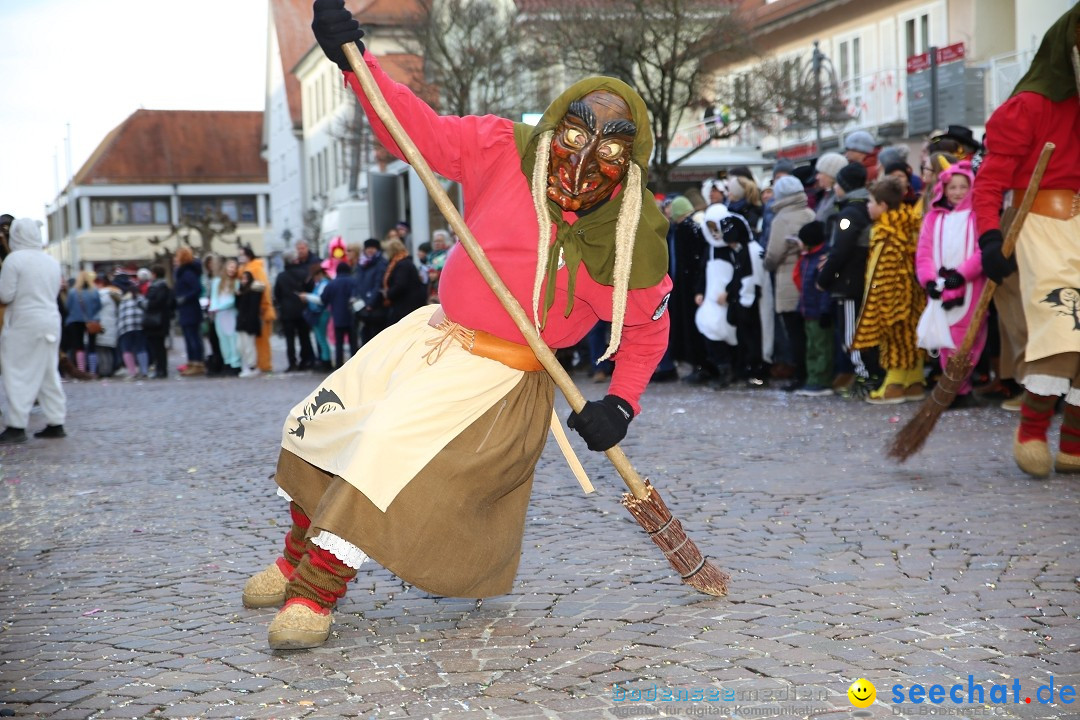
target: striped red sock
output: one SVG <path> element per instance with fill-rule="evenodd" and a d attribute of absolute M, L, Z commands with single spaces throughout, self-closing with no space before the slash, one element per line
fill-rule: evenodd
<path fill-rule="evenodd" d="M 292 502 L 290 506 L 290 513 L 292 521 L 292 527 L 285 537 L 283 556 L 281 560 L 293 569 L 300 563 L 305 551 L 306 537 L 311 521 L 296 503 Z M 285 577 L 291 577 L 290 571 Z"/>
<path fill-rule="evenodd" d="M 340 598 L 344 596 L 348 582 L 356 575 L 356 571 L 343 563 L 332 553 L 309 543 L 306 552 L 298 566 L 286 589 L 286 599 L 301 597 L 328 609 L 332 608 Z"/>
<path fill-rule="evenodd" d="M 1064 407 L 1063 419 L 1060 431 L 1059 447 L 1062 452 L 1071 455 L 1080 456 L 1080 407 L 1066 403 Z"/>
<path fill-rule="evenodd" d="M 1021 409 L 1021 420 L 1018 432 L 1018 440 L 1022 443 L 1033 441 L 1047 442 L 1047 433 L 1057 399 L 1057 396 L 1047 396 L 1035 395 L 1029 391 L 1025 391 Z"/>

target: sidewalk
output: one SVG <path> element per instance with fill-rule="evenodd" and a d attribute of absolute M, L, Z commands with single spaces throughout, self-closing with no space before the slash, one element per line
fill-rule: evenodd
<path fill-rule="evenodd" d="M 604 458 L 571 437 L 598 491 L 584 497 L 552 441 L 538 468 L 519 575 L 513 594 L 487 600 L 431 598 L 375 565 L 365 565 L 339 607 L 331 639 L 314 652 L 272 653 L 264 638 L 273 610 L 244 610 L 239 601 L 243 581 L 277 555 L 289 516 L 271 481 L 284 414 L 318 383 L 312 374 L 279 374 L 251 379 L 67 382 L 69 438 L 0 448 L 0 715 L 59 718 L 582 718 L 690 716 L 852 718 L 847 687 L 860 676 L 877 685 L 873 718 L 947 712 L 953 717 L 1080 718 L 1080 704 L 1041 704 L 1035 692 L 1052 678 L 1056 689 L 1080 684 L 1080 547 L 1080 477 L 1030 481 L 1016 469 L 1009 454 L 1016 415 L 989 408 L 945 413 L 923 452 L 901 467 L 884 460 L 881 448 L 915 406 L 880 407 L 832 398 L 797 398 L 776 390 L 707 391 L 675 383 L 651 387 L 623 447 L 642 475 L 649 476 L 696 543 L 733 577 L 729 598 L 710 598 L 684 586 L 618 500 L 624 486 Z M 894 687 L 906 695 L 913 685 L 963 685 L 964 704 L 895 703 Z M 986 706 L 967 703 L 969 677 L 986 689 Z M 989 704 L 994 683 L 1009 684 L 1008 704 Z M 605 388 L 582 381 L 582 391 L 599 398 Z M 1011 700 L 1014 679 L 1022 686 L 1019 704 Z M 696 701 L 663 701 L 681 691 Z M 29 432 L 44 424 L 35 413 Z"/>

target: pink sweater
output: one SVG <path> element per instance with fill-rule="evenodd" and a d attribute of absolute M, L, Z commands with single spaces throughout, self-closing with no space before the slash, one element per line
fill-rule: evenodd
<path fill-rule="evenodd" d="M 538 228 L 531 195 L 514 139 L 513 121 L 493 116 L 440 116 L 407 88 L 388 77 L 371 54 L 365 52 L 365 59 L 389 105 L 434 172 L 463 185 L 464 220 L 501 278 L 530 317 L 537 248 Z M 640 414 L 639 399 L 668 344 L 669 315 L 659 312 L 673 284 L 666 275 L 657 286 L 629 291 L 621 345 L 614 357 L 616 363 L 609 392 L 629 401 Z M 449 318 L 467 327 L 482 330 L 511 341 L 524 344 L 524 338 L 463 249 L 456 245 L 450 252 L 440 279 L 440 300 Z M 568 274 L 566 268 L 558 270 L 554 303 L 540 337 L 552 348 L 570 347 L 578 343 L 599 320 L 611 320 L 612 287 L 595 282 L 583 266 L 577 273 L 573 311 L 565 318 Z M 394 155 L 404 160 L 402 153 L 372 109 L 352 72 L 344 76 L 362 103 L 378 140 Z"/>

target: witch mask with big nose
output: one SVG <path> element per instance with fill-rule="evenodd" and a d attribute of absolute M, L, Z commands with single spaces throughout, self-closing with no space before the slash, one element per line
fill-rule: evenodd
<path fill-rule="evenodd" d="M 615 188 L 624 178 L 631 162 L 632 146 L 637 130 L 628 104 L 619 96 L 606 90 L 597 90 L 571 103 L 566 114 L 556 129 L 551 144 L 547 196 L 565 211 L 584 211 L 596 206 L 609 198 Z"/>

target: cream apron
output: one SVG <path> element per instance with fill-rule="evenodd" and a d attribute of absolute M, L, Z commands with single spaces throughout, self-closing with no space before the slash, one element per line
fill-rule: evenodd
<path fill-rule="evenodd" d="M 1030 362 L 1062 353 L 1080 352 L 1080 214 L 1065 222 L 1032 213 L 1027 216 L 1017 245 L 1020 287 L 1028 333 L 1025 360 Z"/>
<path fill-rule="evenodd" d="M 442 449 L 517 385 L 525 373 L 496 361 L 471 355 L 460 344 L 427 323 L 438 306 L 430 305 L 417 310 L 380 333 L 289 412 L 282 434 L 282 448 L 332 475 L 339 476 L 362 493 L 384 513 L 401 491 Z"/>

